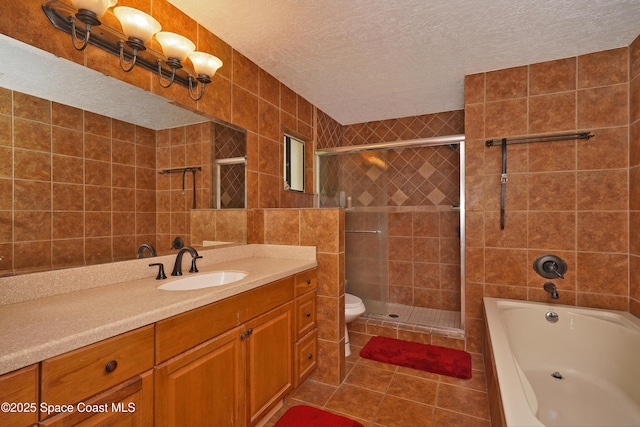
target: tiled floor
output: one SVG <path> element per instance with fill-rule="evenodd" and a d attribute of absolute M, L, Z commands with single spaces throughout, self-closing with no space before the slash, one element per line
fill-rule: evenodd
<path fill-rule="evenodd" d="M 312 405 L 359 421 L 367 427 L 490 427 L 487 392 L 484 371 L 481 366 L 474 366 L 472 380 L 462 380 L 381 363 L 358 357 L 361 347 L 352 346 L 352 354 L 347 360 L 348 373 L 343 383 L 337 387 L 308 380 L 288 398 L 283 408 L 267 423 L 265 427 L 272 427 L 289 407 L 301 404 Z"/>
<path fill-rule="evenodd" d="M 394 322 L 424 326 L 451 329 L 460 329 L 460 312 L 410 306 L 392 303 L 387 303 L 387 307 L 388 315 L 365 314 L 366 317 L 383 320 L 387 322 Z"/>

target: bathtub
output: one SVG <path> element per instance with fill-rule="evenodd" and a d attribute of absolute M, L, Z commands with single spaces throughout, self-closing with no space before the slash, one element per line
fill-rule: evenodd
<path fill-rule="evenodd" d="M 621 426 L 640 426 L 640 319 L 624 312 L 484 297 L 484 305 L 487 330 L 485 341 L 485 361 L 493 425 L 513 427 L 556 426 Z M 555 316 L 550 311 L 557 315 L 556 323 L 546 320 Z"/>

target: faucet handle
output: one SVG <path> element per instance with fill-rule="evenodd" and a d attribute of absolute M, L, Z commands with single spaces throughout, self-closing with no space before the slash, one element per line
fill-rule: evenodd
<path fill-rule="evenodd" d="M 157 274 L 156 279 L 157 280 L 163 280 L 167 278 L 167 277 L 164 271 L 164 265 L 161 263 L 153 263 L 148 265 L 151 267 L 154 266 L 159 266 L 158 276 Z"/>
<path fill-rule="evenodd" d="M 198 271 L 196 264 L 196 260 L 199 259 L 203 258 L 202 256 L 198 255 L 193 257 L 192 256 L 192 261 L 190 270 L 188 271 L 191 273 L 197 273 Z"/>

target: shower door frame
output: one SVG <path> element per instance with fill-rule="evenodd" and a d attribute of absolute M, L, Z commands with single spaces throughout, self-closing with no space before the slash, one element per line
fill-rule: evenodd
<path fill-rule="evenodd" d="M 465 314 L 465 302 L 466 278 L 465 273 L 466 245 L 465 216 L 466 218 L 465 187 L 465 136 L 461 134 L 455 135 L 408 140 L 337 147 L 316 150 L 315 155 L 315 176 L 316 206 L 320 207 L 321 196 L 320 191 L 320 158 L 324 156 L 343 154 L 348 154 L 366 151 L 379 150 L 389 150 L 401 148 L 414 148 L 457 144 L 459 148 L 460 166 L 459 165 L 460 183 L 459 199 L 460 231 L 460 330 L 464 333 L 466 329 Z"/>

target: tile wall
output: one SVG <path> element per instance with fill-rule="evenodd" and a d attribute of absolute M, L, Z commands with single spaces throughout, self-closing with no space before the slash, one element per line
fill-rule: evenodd
<path fill-rule="evenodd" d="M 465 86 L 465 128 L 467 141 L 466 188 L 467 211 L 466 222 L 466 300 L 467 350 L 482 350 L 482 296 L 490 296 L 624 310 L 629 310 L 629 199 L 629 48 L 621 48 L 571 58 L 467 76 Z M 509 179 L 506 192 L 506 226 L 502 232 L 499 228 L 501 148 L 484 146 L 487 139 L 574 131 L 591 131 L 596 136 L 589 141 L 577 140 L 507 146 Z M 549 253 L 557 254 L 569 264 L 565 279 L 550 280 L 558 287 L 560 299 L 555 301 L 541 288 L 546 280 L 533 271 L 532 264 L 537 257 Z"/>
<path fill-rule="evenodd" d="M 0 257 L 0 274 L 4 275 L 128 259 L 135 257 L 137 246 L 145 241 L 155 245 L 156 215 L 156 184 L 155 131 L 10 90 L 0 89 Z"/>
<path fill-rule="evenodd" d="M 189 211 L 193 208 L 195 187 L 195 201 L 197 209 L 210 208 L 211 141 L 214 124 L 207 122 L 198 124 L 157 131 L 156 136 L 156 167 L 159 172 L 164 170 L 188 167 L 200 167 L 202 170 L 195 173 L 189 172 L 185 174 L 179 173 L 161 174 L 156 172 L 155 181 L 157 220 L 156 231 L 157 235 L 156 248 L 159 254 L 167 254 L 171 252 L 171 242 L 177 236 L 185 237 L 185 244 L 192 244 L 188 239 L 190 232 L 189 226 L 190 222 Z"/>
<path fill-rule="evenodd" d="M 630 46 L 629 51 L 630 77 L 630 115 L 629 119 L 630 127 L 629 174 L 629 213 L 630 217 L 629 234 L 629 248 L 630 278 L 629 282 L 630 312 L 640 318 L 640 36 Z"/>
<path fill-rule="evenodd" d="M 344 210 L 338 209 L 257 209 L 249 212 L 248 231 L 249 243 L 316 246 L 318 266 L 317 278 L 318 348 L 318 367 L 312 376 L 315 380 L 329 384 L 337 385 L 341 383 L 345 376 L 344 339 L 344 253 L 345 249 L 344 238 Z"/>

